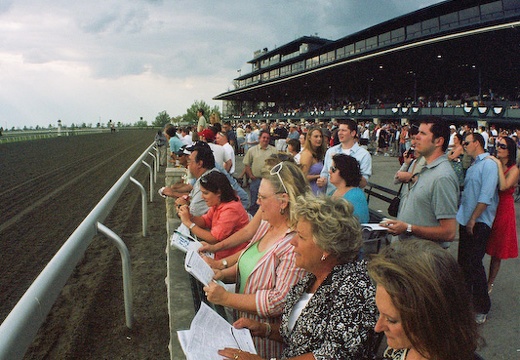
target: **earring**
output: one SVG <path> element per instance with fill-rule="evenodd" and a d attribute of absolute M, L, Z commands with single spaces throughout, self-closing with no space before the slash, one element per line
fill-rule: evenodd
<path fill-rule="evenodd" d="M 285 214 L 285 208 L 280 208 L 280 214 L 283 215 Z"/>
<path fill-rule="evenodd" d="M 321 260 L 322 262 L 326 260 L 326 257 L 324 253 L 321 258 Z"/>

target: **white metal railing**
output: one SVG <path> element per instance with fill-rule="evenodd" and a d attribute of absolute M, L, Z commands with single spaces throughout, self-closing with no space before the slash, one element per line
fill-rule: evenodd
<path fill-rule="evenodd" d="M 104 234 L 114 243 L 120 252 L 122 260 L 126 323 L 127 327 L 132 328 L 132 295 L 131 286 L 130 255 L 124 242 L 113 232 L 102 223 L 109 214 L 129 182 L 137 183 L 133 176 L 147 157 L 152 155 L 153 161 L 156 165 L 159 157 L 157 148 L 152 143 L 127 170 L 105 195 L 84 220 L 70 236 L 28 289 L 0 326 L 0 360 L 11 360 L 22 359 L 29 346 L 32 342 L 50 310 L 78 263 L 83 257 L 94 236 Z M 143 208 L 143 236 L 146 236 L 147 213 L 146 200 L 146 192 L 143 186 L 137 182 L 142 194 Z M 150 181 L 150 202 L 153 201 L 153 181 Z M 147 164 L 150 170 L 150 178 L 152 178 L 152 168 Z M 157 155 L 150 152 L 153 148 Z M 154 166 L 156 172 L 158 167 Z"/>

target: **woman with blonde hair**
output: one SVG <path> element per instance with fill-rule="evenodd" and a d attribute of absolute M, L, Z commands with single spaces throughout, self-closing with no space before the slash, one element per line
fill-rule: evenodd
<path fill-rule="evenodd" d="M 327 149 L 327 145 L 324 141 L 323 132 L 321 128 L 317 127 L 312 127 L 307 133 L 304 147 L 300 156 L 300 164 L 302 170 L 310 184 L 312 191 L 316 195 L 324 192 L 326 190 L 317 186 L 316 182 L 319 177 L 324 165 L 324 160 Z"/>
<path fill-rule="evenodd" d="M 296 257 L 296 265 L 309 272 L 288 294 L 280 324 L 271 327 L 264 323 L 243 317 L 234 323 L 235 328 L 249 328 L 255 337 L 267 337 L 281 341 L 286 345 L 282 355 L 283 359 L 303 358 L 318 359 L 341 359 L 346 360 L 373 359 L 373 354 L 375 333 L 373 329 L 377 318 L 377 311 L 374 298 L 375 289 L 368 276 L 366 261 L 357 257 L 362 244 L 360 224 L 353 215 L 352 205 L 342 200 L 328 197 L 316 197 L 310 194 L 297 200 L 297 235 L 291 241 Z M 227 348 L 219 351 L 219 355 L 238 360 L 253 360 L 261 357 L 235 349 Z"/>
<path fill-rule="evenodd" d="M 272 327 L 278 326 L 287 295 L 291 287 L 301 279 L 306 272 L 295 265 L 295 254 L 290 243 L 295 234 L 294 229 L 297 221 L 296 206 L 296 196 L 310 192 L 309 187 L 302 172 L 294 162 L 283 161 L 272 167 L 264 167 L 257 200 L 261 217 L 260 223 L 252 239 L 235 264 L 216 271 L 214 279 L 232 283 L 236 281 L 236 292 L 228 292 L 221 286 L 213 282 L 204 288 L 208 300 L 213 303 L 235 309 L 239 317 L 243 317 L 265 323 Z M 269 358 L 280 356 L 282 349 L 282 344 L 270 339 L 255 337 L 254 342 L 259 355 Z"/>
<path fill-rule="evenodd" d="M 380 315 L 374 330 L 386 334 L 388 347 L 385 352 L 383 358 L 393 360 L 414 360 L 418 359 L 439 360 L 471 360 L 480 358 L 475 353 L 479 339 L 475 319 L 466 289 L 464 278 L 457 262 L 451 254 L 433 242 L 422 240 L 409 240 L 392 243 L 378 254 L 373 256 L 368 265 L 368 272 L 376 284 L 376 302 Z"/>

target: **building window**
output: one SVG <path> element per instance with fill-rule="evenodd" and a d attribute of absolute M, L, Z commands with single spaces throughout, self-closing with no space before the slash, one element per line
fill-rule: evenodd
<path fill-rule="evenodd" d="M 380 34 L 378 37 L 379 46 L 383 46 L 388 45 L 391 43 L 391 37 L 390 32 L 385 32 L 387 33 Z"/>
<path fill-rule="evenodd" d="M 364 52 L 366 49 L 366 41 L 364 40 L 360 40 L 362 41 L 357 41 L 355 44 L 355 52 L 357 53 Z"/>
<path fill-rule="evenodd" d="M 470 24 L 477 23 L 480 21 L 480 13 L 479 8 L 480 7 L 477 6 L 459 11 L 459 17 L 460 25 L 466 25 Z"/>
<path fill-rule="evenodd" d="M 422 35 L 426 35 L 438 32 L 439 30 L 439 19 L 437 18 L 432 18 L 434 19 L 429 19 L 422 22 Z"/>
<path fill-rule="evenodd" d="M 421 33 L 421 23 L 415 23 L 417 24 L 410 25 L 406 27 L 406 36 L 407 40 L 408 40 L 420 37 Z"/>
<path fill-rule="evenodd" d="M 367 39 L 366 40 L 366 50 L 369 50 L 377 47 L 378 43 L 377 38 L 377 36 L 374 36 Z"/>
<path fill-rule="evenodd" d="M 492 20 L 497 18 L 501 18 L 503 15 L 502 1 L 496 1 L 495 2 L 484 4 L 480 6 L 481 18 L 484 21 Z"/>
<path fill-rule="evenodd" d="M 405 39 L 405 31 L 404 26 L 403 28 L 399 28 L 391 31 L 391 43 L 395 43 L 404 41 Z"/>
<path fill-rule="evenodd" d="M 458 14 L 459 13 L 456 12 L 452 13 L 440 16 L 440 30 L 447 30 L 458 27 L 459 26 L 458 21 Z"/>

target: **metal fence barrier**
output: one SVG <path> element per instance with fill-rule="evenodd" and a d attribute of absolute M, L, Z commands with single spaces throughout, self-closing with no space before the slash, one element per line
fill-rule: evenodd
<path fill-rule="evenodd" d="M 152 148 L 158 152 L 152 143 L 111 188 L 67 240 L 28 289 L 0 326 L 0 359 L 11 360 L 22 359 L 29 346 L 34 340 L 38 331 L 63 288 L 95 236 L 101 234 L 108 236 L 116 246 L 120 252 L 122 260 L 126 323 L 127 327 L 132 328 L 132 300 L 130 262 L 130 255 L 124 242 L 113 232 L 102 224 L 109 214 L 126 187 L 131 181 L 135 183 L 133 176 L 148 156 L 152 156 L 153 162 L 157 164 L 158 158 L 151 153 Z M 143 203 L 143 236 L 146 236 L 146 221 L 147 217 L 146 204 Z M 155 180 L 150 182 L 150 202 L 153 202 L 153 184 Z M 152 178 L 151 167 L 147 164 L 150 170 L 150 178 Z M 141 200 L 146 203 L 146 194 Z M 139 184 L 142 193 L 144 188 Z M 156 172 L 158 167 L 154 166 Z"/>

